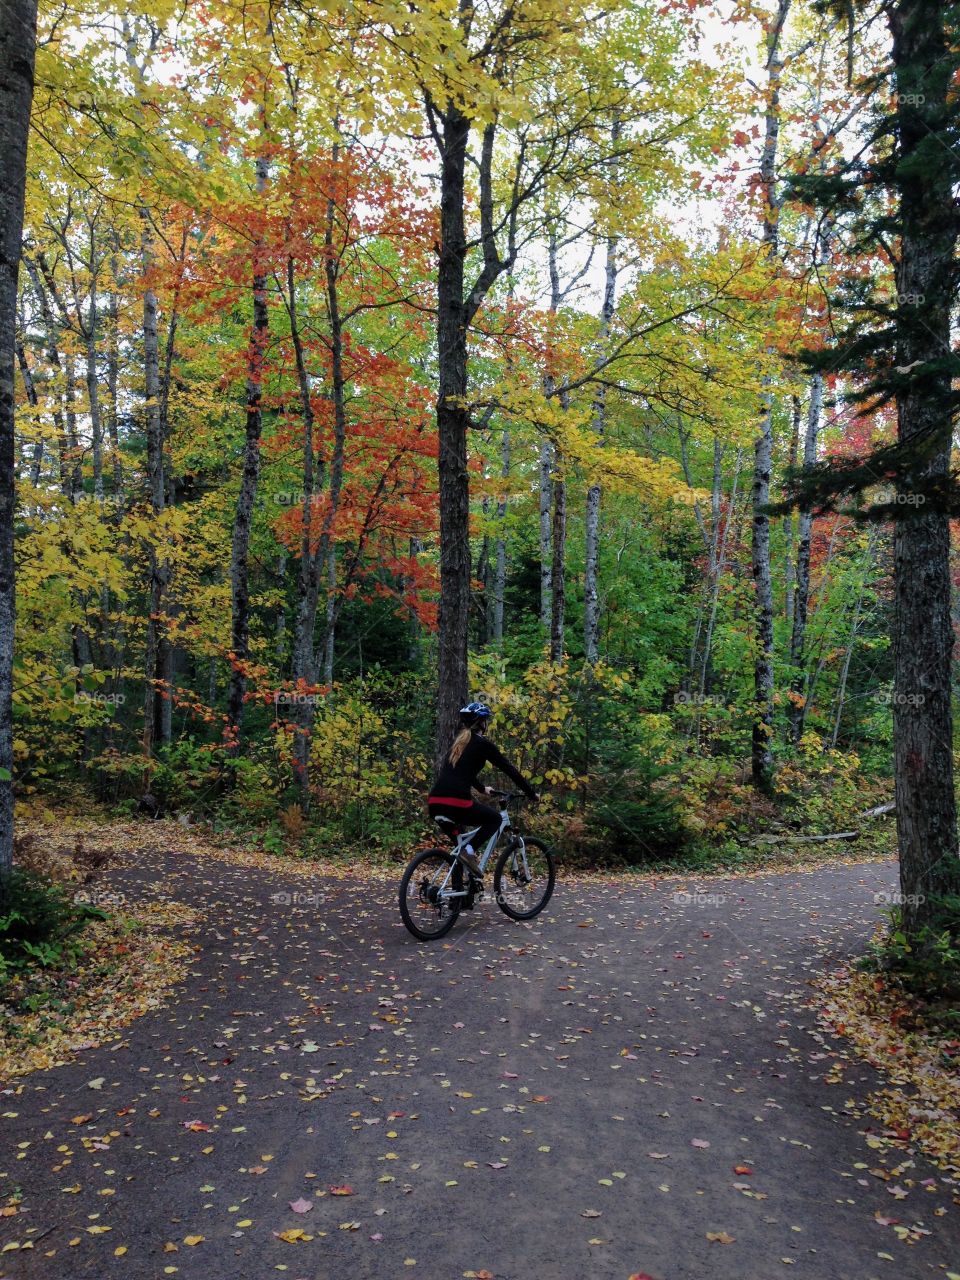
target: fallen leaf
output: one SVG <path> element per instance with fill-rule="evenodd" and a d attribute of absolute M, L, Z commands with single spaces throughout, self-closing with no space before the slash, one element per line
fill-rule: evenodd
<path fill-rule="evenodd" d="M 301 1197 L 292 1202 L 289 1202 L 289 1206 L 292 1211 L 298 1214 L 306 1214 L 313 1206 L 312 1202 Z"/>
<path fill-rule="evenodd" d="M 302 1241 L 308 1241 L 312 1239 L 312 1236 L 307 1236 L 303 1230 L 299 1228 L 292 1228 L 279 1232 L 273 1232 L 274 1235 L 285 1242 L 293 1244 Z"/>
<path fill-rule="evenodd" d="M 707 1232 L 706 1237 L 708 1241 L 724 1244 L 732 1244 L 736 1239 L 724 1231 L 720 1232 Z"/>

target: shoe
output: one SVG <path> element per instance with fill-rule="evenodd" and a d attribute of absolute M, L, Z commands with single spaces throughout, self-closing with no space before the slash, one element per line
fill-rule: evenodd
<path fill-rule="evenodd" d="M 459 854 L 459 858 L 472 874 L 478 878 L 482 878 L 482 870 L 475 853 L 461 850 Z"/>

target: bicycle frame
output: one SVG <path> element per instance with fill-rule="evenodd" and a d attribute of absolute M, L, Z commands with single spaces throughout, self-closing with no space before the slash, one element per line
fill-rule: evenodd
<path fill-rule="evenodd" d="M 502 836 L 512 830 L 510 818 L 505 806 L 500 807 L 500 827 L 490 838 L 483 852 L 478 859 L 481 871 L 485 871 L 490 859 Z M 450 887 L 450 879 L 457 864 L 455 860 L 447 870 L 438 887 L 438 892 L 443 898 L 448 899 L 460 896 L 465 897 L 469 894 L 470 888 L 458 889 Z M 452 851 L 459 860 L 459 854 L 466 844 L 470 842 L 480 827 L 461 832 Z M 526 849 L 523 839 L 519 834 L 515 834 L 515 847 L 520 850 L 525 874 L 530 874 L 526 859 Z"/>

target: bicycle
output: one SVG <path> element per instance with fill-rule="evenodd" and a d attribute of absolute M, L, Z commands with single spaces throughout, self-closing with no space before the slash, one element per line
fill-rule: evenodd
<path fill-rule="evenodd" d="M 399 890 L 400 913 L 407 929 L 421 941 L 431 941 L 445 936 L 454 925 L 462 909 L 473 909 L 474 902 L 484 897 L 484 885 L 461 861 L 459 853 L 480 828 L 462 829 L 450 818 L 438 815 L 434 820 L 444 834 L 456 838 L 456 845 L 449 850 L 437 848 L 424 850 L 415 856 L 404 871 Z M 478 859 L 482 872 L 486 868 L 502 838 L 508 837 L 496 863 L 493 882 L 495 900 L 507 916 L 516 921 L 532 920 L 546 907 L 555 886 L 556 868 L 553 853 L 541 840 L 523 835 L 513 827 L 506 807 L 522 793 L 494 791 L 493 795 L 501 799 L 499 829 L 490 839 Z"/>

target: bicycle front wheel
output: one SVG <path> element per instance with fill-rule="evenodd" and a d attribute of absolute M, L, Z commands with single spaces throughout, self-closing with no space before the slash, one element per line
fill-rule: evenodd
<path fill-rule="evenodd" d="M 429 941 L 441 938 L 453 927 L 461 909 L 462 897 L 448 895 L 463 888 L 462 866 L 447 850 L 431 849 L 419 853 L 408 865 L 401 880 L 399 895 L 400 914 L 406 927 L 418 940 Z"/>
<path fill-rule="evenodd" d="M 497 903 L 510 918 L 520 921 L 532 919 L 540 913 L 548 903 L 554 889 L 556 874 L 554 855 L 544 843 L 534 838 L 518 837 L 504 849 L 497 863 L 494 876 L 494 890 Z"/>

